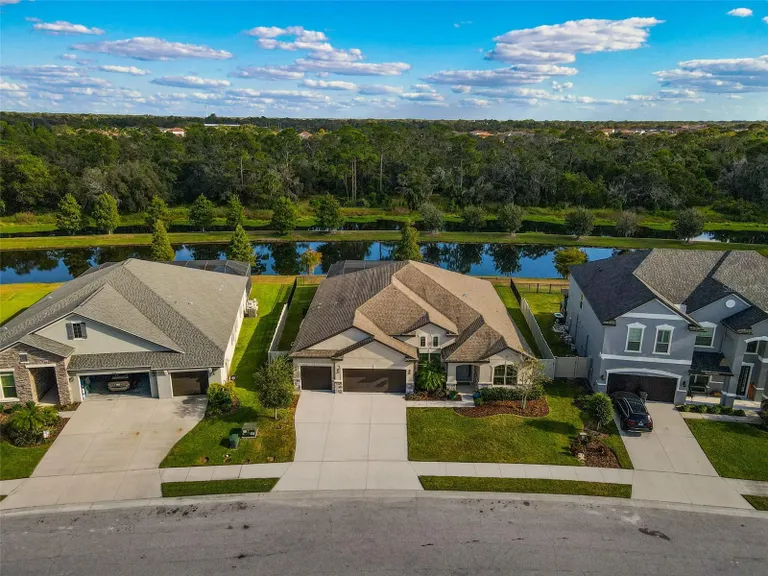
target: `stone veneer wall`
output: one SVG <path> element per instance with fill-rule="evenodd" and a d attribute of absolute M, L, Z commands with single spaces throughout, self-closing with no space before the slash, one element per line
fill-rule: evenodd
<path fill-rule="evenodd" d="M 19 352 L 28 354 L 29 365 L 48 364 L 55 365 L 56 379 L 59 397 L 59 404 L 65 405 L 72 402 L 72 396 L 67 371 L 68 359 L 22 344 L 17 344 L 0 352 L 0 370 L 13 369 L 18 398 L 22 402 L 39 401 L 27 364 L 19 363 Z"/>

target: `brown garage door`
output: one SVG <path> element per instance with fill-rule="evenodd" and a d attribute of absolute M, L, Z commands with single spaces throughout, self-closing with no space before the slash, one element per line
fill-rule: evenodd
<path fill-rule="evenodd" d="M 670 402 L 674 401 L 677 379 L 654 376 L 645 376 L 625 374 L 610 374 L 607 387 L 609 395 L 618 391 L 625 391 L 636 393 L 643 391 L 648 394 L 647 399 L 657 401 Z"/>
<path fill-rule="evenodd" d="M 331 390 L 332 388 L 331 367 L 319 366 L 301 366 L 301 375 L 302 389 L 307 390 Z"/>
<path fill-rule="evenodd" d="M 203 394 L 207 393 L 208 383 L 208 371 L 196 371 L 192 372 L 177 372 L 171 373 L 172 387 L 174 396 L 181 396 Z"/>
<path fill-rule="evenodd" d="M 343 373 L 344 392 L 405 392 L 406 386 L 405 370 L 379 370 L 345 369 Z"/>

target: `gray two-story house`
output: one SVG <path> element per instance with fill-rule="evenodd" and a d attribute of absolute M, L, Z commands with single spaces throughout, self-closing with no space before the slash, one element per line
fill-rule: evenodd
<path fill-rule="evenodd" d="M 593 390 L 611 393 L 621 390 L 646 392 L 649 400 L 683 403 L 688 393 L 721 394 L 721 404 L 732 405 L 736 398 L 763 399 L 768 378 L 768 259 L 753 251 L 706 251 L 654 249 L 637 251 L 572 267 L 566 305 L 566 326 L 578 354 L 592 358 L 589 380 Z"/>

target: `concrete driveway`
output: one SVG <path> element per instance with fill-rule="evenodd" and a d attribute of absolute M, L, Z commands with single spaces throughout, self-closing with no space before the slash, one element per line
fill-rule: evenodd
<path fill-rule="evenodd" d="M 621 436 L 635 468 L 632 497 L 638 499 L 740 508 L 750 508 L 748 504 L 727 480 L 719 477 L 680 414 L 672 404 L 648 402 L 647 407 L 654 421 L 654 430 L 650 433 L 640 434 L 621 431 Z"/>
<path fill-rule="evenodd" d="M 421 489 L 420 483 L 407 458 L 406 404 L 401 395 L 352 393 L 340 394 L 316 391 L 302 391 L 295 415 L 297 444 L 294 462 L 279 481 L 275 490 L 338 489 Z"/>
<path fill-rule="evenodd" d="M 87 400 L 79 407 L 30 477 L 3 502 L 4 507 L 17 507 L 155 497 L 160 496 L 160 472 L 157 467 L 173 445 L 199 422 L 205 413 L 206 400 L 204 396 L 160 400 L 146 397 L 121 396 L 116 398 Z"/>

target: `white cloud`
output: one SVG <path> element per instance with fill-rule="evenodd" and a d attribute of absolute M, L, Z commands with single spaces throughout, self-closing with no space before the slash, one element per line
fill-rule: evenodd
<path fill-rule="evenodd" d="M 768 91 L 768 54 L 758 57 L 714 59 L 698 59 L 680 62 L 676 69 L 658 71 L 654 73 L 663 87 L 674 89 L 689 89 L 697 91 L 715 93 L 735 93 Z"/>
<path fill-rule="evenodd" d="M 428 84 L 421 83 L 419 84 L 415 84 L 411 86 L 411 91 L 414 92 L 434 92 L 435 90 Z"/>
<path fill-rule="evenodd" d="M 684 102 L 700 103 L 706 101 L 695 90 L 685 89 L 670 89 L 668 90 L 659 90 L 656 94 L 650 95 L 630 95 L 624 99 L 630 102 L 662 102 L 664 101 L 677 103 Z"/>
<path fill-rule="evenodd" d="M 103 79 L 90 77 L 80 69 L 73 66 L 45 65 L 41 66 L 0 66 L 0 76 L 19 79 L 41 86 L 62 88 L 83 87 L 95 87 L 110 86 L 109 81 Z"/>
<path fill-rule="evenodd" d="M 223 80 L 202 78 L 198 76 L 163 76 L 150 81 L 154 84 L 176 87 L 189 88 L 215 89 L 230 86 L 231 83 L 227 80 Z"/>
<path fill-rule="evenodd" d="M 403 88 L 398 86 L 383 85 L 379 84 L 380 85 L 363 85 L 359 86 L 358 91 L 359 94 L 368 95 L 377 95 L 394 94 L 398 94 L 403 92 Z"/>
<path fill-rule="evenodd" d="M 223 50 L 217 50 L 201 45 L 188 44 L 179 42 L 170 42 L 164 39 L 153 37 L 136 37 L 127 39 L 74 45 L 72 49 L 90 52 L 103 53 L 146 61 L 153 60 L 172 60 L 182 58 L 211 59 L 220 60 L 234 57 L 230 52 Z"/>
<path fill-rule="evenodd" d="M 475 107 L 484 108 L 489 107 L 492 103 L 492 101 L 488 99 L 472 98 L 466 98 L 461 100 L 460 100 L 459 104 L 464 107 Z"/>
<path fill-rule="evenodd" d="M 56 35 L 65 34 L 103 35 L 105 31 L 99 28 L 94 27 L 90 28 L 80 24 L 74 24 L 66 21 L 46 22 L 39 21 L 35 19 L 27 19 L 34 22 L 33 30 L 41 31 Z"/>
<path fill-rule="evenodd" d="M 728 15 L 738 17 L 751 17 L 753 14 L 753 10 L 746 8 L 737 8 L 727 12 Z"/>
<path fill-rule="evenodd" d="M 768 24 L 768 16 L 767 16 L 762 19 L 762 21 L 767 24 Z"/>
<path fill-rule="evenodd" d="M 308 30 L 300 26 L 284 27 L 258 27 L 245 31 L 248 35 L 258 37 L 256 45 L 265 50 L 304 51 L 307 55 L 299 58 L 291 65 L 285 68 L 297 72 L 311 72 L 319 74 L 358 75 L 381 76 L 401 75 L 412 67 L 408 64 L 401 62 L 371 63 L 364 61 L 363 52 L 359 48 L 343 49 L 334 47 L 323 32 Z"/>
<path fill-rule="evenodd" d="M 455 28 L 459 28 L 463 26 L 470 25 L 474 22 L 470 20 L 465 20 L 453 24 L 454 29 Z"/>
<path fill-rule="evenodd" d="M 303 86 L 310 88 L 325 90 L 330 90 L 353 91 L 357 90 L 357 85 L 351 82 L 339 81 L 329 81 L 321 80 L 305 79 L 302 83 Z"/>
<path fill-rule="evenodd" d="M 234 98 L 251 99 L 257 99 L 265 103 L 269 103 L 272 101 L 283 100 L 295 102 L 304 102 L 327 103 L 331 101 L 329 97 L 316 92 L 300 90 L 260 90 L 245 88 L 226 90 L 226 94 Z"/>
<path fill-rule="evenodd" d="M 229 77 L 234 77 L 265 80 L 301 80 L 304 76 L 304 72 L 295 70 L 288 66 L 264 66 L 260 67 L 241 67 L 234 71 L 229 73 Z"/>
<path fill-rule="evenodd" d="M 586 53 L 607 52 L 638 49 L 644 45 L 650 33 L 649 28 L 664 22 L 655 18 L 633 17 L 622 20 L 586 19 L 566 22 L 561 24 L 540 26 L 533 28 L 510 31 L 495 38 L 496 46 L 485 56 L 489 59 L 518 63 L 570 63 L 574 61 L 577 53 Z"/>
<path fill-rule="evenodd" d="M 425 81 L 441 84 L 453 84 L 465 86 L 503 86 L 527 84 L 535 84 L 549 79 L 554 76 L 571 76 L 578 73 L 577 69 L 570 67 L 559 66 L 551 64 L 521 64 L 502 68 L 483 70 L 451 70 L 443 71 L 424 77 Z"/>
<path fill-rule="evenodd" d="M 17 4 L 21 2 L 21 0 L 0 0 L 0 6 L 8 5 Z"/>
<path fill-rule="evenodd" d="M 444 96 L 435 92 L 428 93 L 424 92 L 410 92 L 406 93 L 402 93 L 398 96 L 402 99 L 411 101 L 422 102 L 441 102 L 445 100 Z"/>
<path fill-rule="evenodd" d="M 98 67 L 99 70 L 106 72 L 119 73 L 123 74 L 127 74 L 135 76 L 142 76 L 151 74 L 151 72 L 134 66 L 103 65 Z"/>
<path fill-rule="evenodd" d="M 73 60 L 77 60 L 77 55 L 75 54 L 70 53 L 66 53 L 59 56 L 60 60 L 68 60 L 72 61 Z"/>
<path fill-rule="evenodd" d="M 553 91 L 561 93 L 565 91 L 569 90 L 573 88 L 573 82 L 565 82 L 561 83 L 557 81 L 553 81 L 551 83 Z"/>

